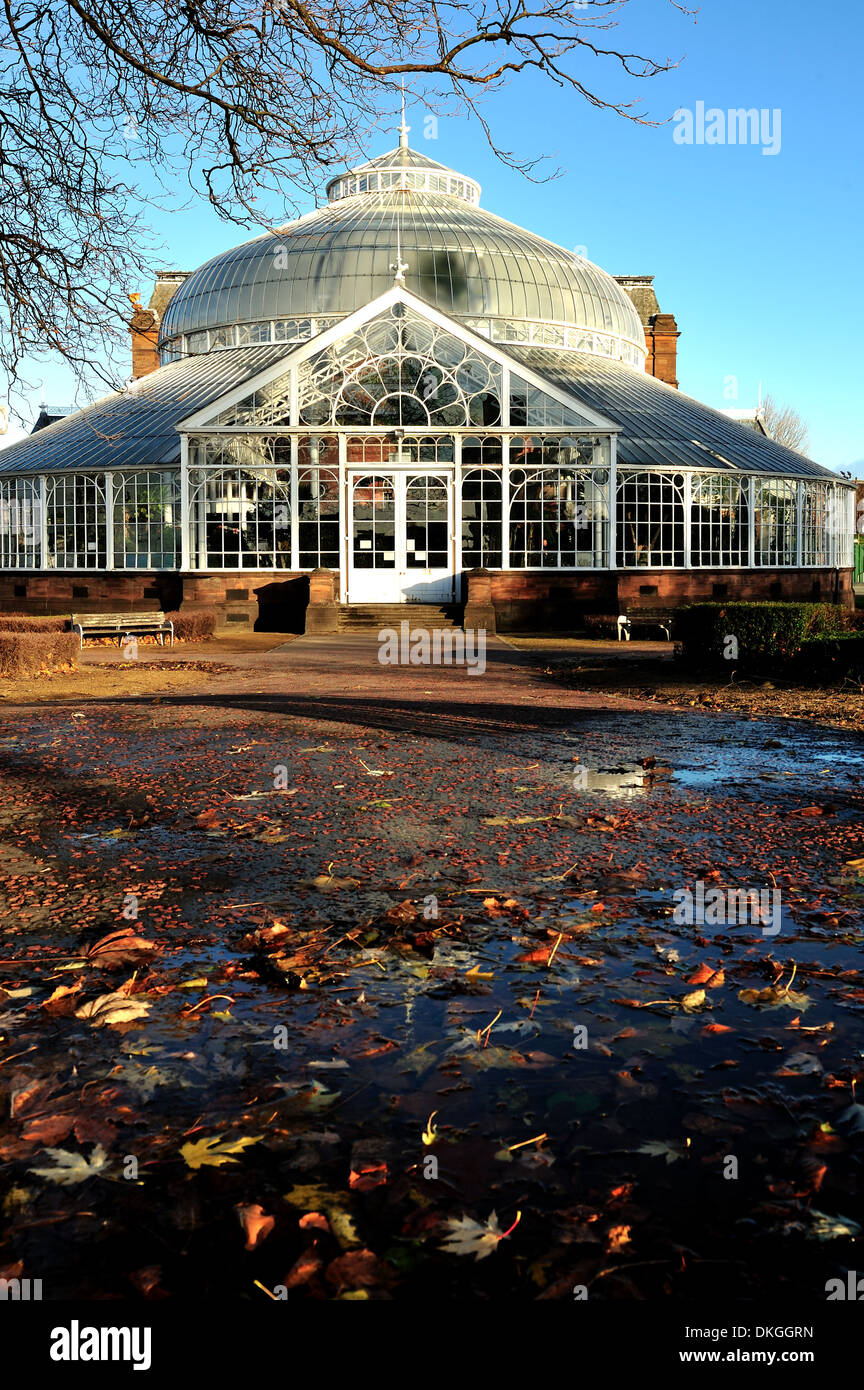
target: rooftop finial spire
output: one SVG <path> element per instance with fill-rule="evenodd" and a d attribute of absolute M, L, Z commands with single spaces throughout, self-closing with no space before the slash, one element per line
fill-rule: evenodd
<path fill-rule="evenodd" d="M 401 84 L 401 123 L 398 128 L 399 132 L 399 147 L 403 149 L 408 149 L 408 135 L 410 128 L 406 123 L 405 118 L 405 95 L 404 78 Z"/>

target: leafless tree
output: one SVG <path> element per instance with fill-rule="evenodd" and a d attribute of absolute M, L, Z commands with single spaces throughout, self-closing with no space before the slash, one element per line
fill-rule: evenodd
<path fill-rule="evenodd" d="M 653 58 L 614 42 L 627 0 L 315 0 L 2 0 L 0 71 L 0 365 L 10 385 L 20 381 L 23 359 L 60 352 L 79 374 L 94 370 L 111 381 L 112 346 L 122 342 L 130 290 L 138 289 L 154 268 L 156 249 L 148 232 L 154 205 L 173 211 L 204 197 L 227 220 L 266 224 L 274 193 L 293 216 L 300 196 L 319 188 L 322 170 L 363 155 L 373 131 L 392 120 L 402 79 L 428 110 L 475 113 L 498 155 L 529 174 L 535 163 L 498 148 L 477 102 L 487 93 L 532 71 L 591 104 L 635 121 L 652 123 L 630 86 L 676 66 L 670 58 Z M 691 17 L 678 0 L 653 0 Z M 614 94 L 619 78 L 626 92 Z"/>
<path fill-rule="evenodd" d="M 790 406 L 780 406 L 770 394 L 765 397 L 760 410 L 760 417 L 769 436 L 778 443 L 804 454 L 809 446 L 809 426 L 796 409 Z"/>

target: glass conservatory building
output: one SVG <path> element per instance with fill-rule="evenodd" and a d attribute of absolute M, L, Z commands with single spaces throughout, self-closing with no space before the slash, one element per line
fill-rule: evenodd
<path fill-rule="evenodd" d="M 646 328 L 626 290 L 598 266 L 480 209 L 478 184 L 409 149 L 404 128 L 398 149 L 330 181 L 327 206 L 222 255 L 177 280 L 161 314 L 137 308 L 132 323 L 139 373 L 128 387 L 0 452 L 0 607 L 30 612 L 216 605 L 227 623 L 334 631 L 350 609 L 413 603 L 467 605 L 488 624 L 544 620 L 571 625 L 579 613 L 684 602 L 700 596 L 851 598 L 854 489 L 825 468 L 680 393 L 646 371 Z"/>

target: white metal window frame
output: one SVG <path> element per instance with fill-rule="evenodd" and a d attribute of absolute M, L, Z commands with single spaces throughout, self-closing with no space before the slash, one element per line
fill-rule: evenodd
<path fill-rule="evenodd" d="M 508 497 L 508 565 L 510 569 L 538 571 L 561 570 L 576 571 L 608 569 L 609 542 L 610 472 L 608 467 L 588 468 L 566 462 L 514 465 L 511 455 Z M 573 544 L 566 547 L 577 558 L 575 563 L 562 563 L 564 527 L 573 527 Z M 529 527 L 540 526 L 541 540 L 539 547 L 528 548 Z M 555 533 L 557 527 L 557 546 L 544 550 L 547 529 Z M 591 543 L 580 547 L 580 531 L 588 531 Z M 530 489 L 541 489 L 541 497 L 531 497 Z M 561 489 L 572 489 L 573 496 L 565 496 Z M 517 555 L 524 558 L 524 562 L 515 563 Z M 550 561 L 557 554 L 557 562 Z"/>
<path fill-rule="evenodd" d="M 155 469 L 113 473 L 112 496 L 113 509 L 112 550 L 113 569 L 176 569 L 180 561 L 182 521 L 179 472 L 175 469 Z M 153 488 L 168 494 L 162 497 L 157 504 L 163 511 L 161 520 L 154 520 L 149 514 L 142 520 L 126 521 L 125 512 L 148 504 L 151 500 L 145 496 Z M 128 524 L 134 531 L 135 546 L 128 546 Z M 164 556 L 169 553 L 174 557 L 169 565 L 164 564 Z M 163 562 L 154 563 L 153 554 L 161 556 Z M 170 509 L 170 520 L 163 515 L 165 509 Z M 164 543 L 170 530 L 170 545 Z M 139 546 L 143 537 L 146 546 Z"/>
<path fill-rule="evenodd" d="M 579 416 L 587 428 L 618 433 L 619 426 L 569 393 L 549 382 L 526 366 L 513 361 L 495 345 L 401 288 L 394 286 L 375 300 L 332 326 L 314 340 L 296 346 L 283 358 L 180 422 L 177 427 L 181 433 L 194 432 L 214 426 L 217 419 L 258 392 L 264 393 L 273 382 L 290 374 L 291 381 L 288 423 L 278 425 L 279 430 L 300 427 L 297 382 L 303 364 L 358 332 L 397 305 L 403 305 L 439 331 L 459 340 L 468 348 L 502 370 L 502 418 L 496 428 L 509 429 L 510 370 L 529 385 Z M 255 427 L 245 423 L 234 428 L 253 433 Z M 475 425 L 461 427 L 476 433 L 480 427 Z M 261 428 L 271 433 L 275 426 L 270 423 Z M 445 432 L 455 427 L 441 424 L 438 428 Z M 354 433 L 357 426 L 342 426 Z"/>
<path fill-rule="evenodd" d="M 736 474 L 699 472 L 690 474 L 689 538 L 690 567 L 694 569 L 735 569 L 751 567 L 750 487 L 748 477 Z M 720 507 L 706 509 L 701 506 L 703 494 L 716 487 L 721 493 Z M 737 526 L 722 514 L 732 506 L 737 514 Z M 709 557 L 718 550 L 724 557 L 718 562 Z M 730 501 L 722 500 L 722 493 L 729 490 Z M 737 544 L 732 544 L 734 536 L 738 537 Z M 719 543 L 715 546 L 714 541 L 719 534 Z"/>
<path fill-rule="evenodd" d="M 270 573 L 291 572 L 294 560 L 294 470 L 292 466 L 251 468 L 241 465 L 204 465 L 194 467 L 190 474 L 188 526 L 190 567 L 194 570 L 240 571 L 247 570 Z M 220 545 L 212 544 L 214 527 L 221 528 Z M 238 546 L 226 545 L 226 537 L 236 532 Z M 221 556 L 222 563 L 210 563 L 210 554 Z M 236 555 L 237 564 L 226 564 L 226 557 Z"/>
<path fill-rule="evenodd" d="M 44 568 L 55 570 L 93 571 L 113 568 L 112 501 L 112 477 L 107 473 L 89 474 L 68 472 L 46 476 Z M 83 539 L 83 551 L 78 543 Z"/>
<path fill-rule="evenodd" d="M 480 185 L 466 176 L 444 169 L 425 169 L 415 166 L 389 165 L 381 169 L 371 169 L 343 174 L 327 185 L 328 202 L 332 203 L 363 194 L 403 189 L 454 196 L 473 205 L 478 205 L 481 193 Z"/>
<path fill-rule="evenodd" d="M 851 566 L 855 515 L 855 489 L 839 481 L 733 475 L 747 497 L 748 531 L 746 552 L 738 562 L 701 563 L 693 516 L 701 487 L 712 479 L 730 480 L 728 472 L 616 468 L 616 438 L 609 436 L 609 495 L 619 498 L 619 482 L 634 476 L 682 480 L 679 491 L 685 519 L 683 564 L 625 564 L 624 568 L 716 570 L 757 569 L 821 569 Z M 63 474 L 0 479 L 0 571 L 127 569 L 122 553 L 114 554 L 116 505 L 134 479 L 164 478 L 174 470 L 157 468 L 97 474 L 72 471 Z M 509 552 L 511 440 L 524 437 L 524 432 L 461 430 L 418 432 L 281 429 L 273 435 L 290 446 L 290 495 L 291 569 L 301 572 L 318 566 L 300 565 L 299 507 L 311 499 L 299 499 L 298 450 L 309 437 L 335 442 L 325 466 L 331 483 L 339 483 L 338 554 L 330 544 L 318 557 L 334 568 L 343 559 L 346 533 L 344 494 L 347 468 L 446 470 L 454 481 L 454 523 L 457 567 L 462 569 L 462 442 L 482 439 L 492 446 L 500 445 L 502 497 L 502 569 L 512 569 Z M 787 541 L 794 533 L 795 562 L 764 549 L 757 553 L 754 503 L 774 485 L 781 488 L 783 497 L 794 502 L 795 517 L 786 524 Z M 190 444 L 197 436 L 183 436 L 181 465 L 178 475 L 180 570 L 198 569 L 191 525 Z M 65 550 L 53 555 L 48 546 L 49 531 L 55 536 L 64 498 L 72 502 L 66 519 L 73 535 L 77 524 L 93 524 L 87 510 L 95 505 L 100 527 L 95 548 L 83 554 Z M 17 520 L 3 504 L 24 491 L 33 504 L 35 543 L 22 554 L 11 546 L 10 533 Z M 609 507 L 607 563 L 592 568 L 617 568 L 618 507 Z M 565 437 L 600 437 L 601 431 L 533 431 L 529 433 L 549 442 Z M 225 463 L 201 464 L 196 457 L 193 467 L 217 474 L 225 471 Z M 589 567 L 545 565 L 518 569 L 580 571 Z M 254 469 L 259 476 L 289 472 L 286 465 Z M 357 446 L 365 442 L 372 448 L 366 461 L 357 456 Z M 807 507 L 817 498 L 816 520 L 807 521 Z M 382 440 L 391 446 L 387 460 L 379 457 Z M 236 433 L 225 431 L 225 440 L 236 441 Z M 464 471 L 477 469 L 476 457 Z M 497 465 L 481 464 L 494 474 Z M 81 512 L 82 483 L 86 509 Z M 348 458 L 349 440 L 354 457 Z M 223 431 L 206 431 L 215 437 Z"/>
<path fill-rule="evenodd" d="M 644 371 L 647 354 L 644 345 L 623 335 L 556 320 L 545 320 L 471 316 L 456 320 L 486 340 L 503 344 L 512 343 L 522 346 L 537 346 L 564 353 L 582 353 L 611 359 Z M 328 315 L 244 322 L 237 325 L 198 330 L 190 334 L 178 335 L 160 344 L 160 360 L 162 364 L 192 356 L 247 346 L 277 344 L 298 344 L 316 337 L 326 329 L 342 321 L 345 315 Z"/>
<path fill-rule="evenodd" d="M 751 510 L 753 540 L 752 559 L 754 568 L 765 569 L 813 568 L 801 565 L 802 480 L 779 477 L 757 476 L 752 479 Z"/>
<path fill-rule="evenodd" d="M 41 569 L 43 553 L 43 497 L 42 478 L 0 478 L 0 570 Z"/>
<path fill-rule="evenodd" d="M 690 474 L 680 470 L 667 470 L 627 467 L 617 470 L 615 506 L 618 533 L 625 524 L 634 538 L 632 545 L 618 545 L 617 560 L 619 568 L 630 570 L 691 569 L 689 549 Z M 648 496 L 644 499 L 636 493 L 632 505 L 636 508 L 633 516 L 622 517 L 622 507 L 625 503 L 625 490 L 629 488 L 647 488 Z M 648 527 L 648 546 L 635 540 L 636 534 L 644 534 L 643 527 Z M 676 538 L 680 534 L 680 562 L 677 557 Z M 649 533 L 652 525 L 655 529 L 653 536 Z"/>

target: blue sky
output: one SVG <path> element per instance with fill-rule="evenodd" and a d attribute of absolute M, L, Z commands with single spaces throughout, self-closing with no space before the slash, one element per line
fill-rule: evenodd
<path fill-rule="evenodd" d="M 584 247 L 589 258 L 613 274 L 653 274 L 662 310 L 675 313 L 680 328 L 679 374 L 682 389 L 716 407 L 755 405 L 760 387 L 799 410 L 811 427 L 811 455 L 828 467 L 864 470 L 864 439 L 859 425 L 862 369 L 861 204 L 860 44 L 864 27 L 858 0 L 838 0 L 816 12 L 800 0 L 706 0 L 693 21 L 662 0 L 636 0 L 623 11 L 619 35 L 629 48 L 684 60 L 676 70 L 642 83 L 627 82 L 612 65 L 585 59 L 584 81 L 607 97 L 643 96 L 648 115 L 664 120 L 677 110 L 754 108 L 780 112 L 780 152 L 763 155 L 761 145 L 676 143 L 676 121 L 657 128 L 633 124 L 529 75 L 483 105 L 500 145 L 523 156 L 546 155 L 562 177 L 538 185 L 496 161 L 478 125 L 453 118 L 438 120 L 437 140 L 424 139 L 424 109 L 417 103 L 409 111 L 412 144 L 482 182 L 484 207 L 568 247 Z M 159 263 L 187 270 L 247 236 L 202 206 L 154 224 L 166 248 Z M 28 373 L 31 382 L 43 378 L 47 401 L 72 400 L 72 379 L 61 363 L 38 363 Z M 396 142 L 382 136 L 372 155 Z M 776 117 L 767 129 L 776 141 Z M 141 285 L 145 304 L 151 286 Z"/>

